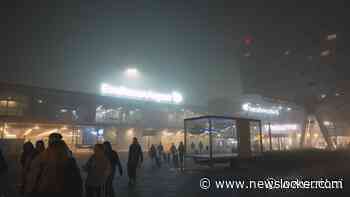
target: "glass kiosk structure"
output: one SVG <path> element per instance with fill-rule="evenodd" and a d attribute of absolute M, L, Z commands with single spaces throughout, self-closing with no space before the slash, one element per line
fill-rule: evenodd
<path fill-rule="evenodd" d="M 192 159 L 195 163 L 212 165 L 214 163 L 219 163 L 230 162 L 233 158 L 242 157 L 249 157 L 263 152 L 261 121 L 259 120 L 229 117 L 219 116 L 203 116 L 199 117 L 189 118 L 184 120 L 184 134 L 185 156 L 185 162 Z"/>

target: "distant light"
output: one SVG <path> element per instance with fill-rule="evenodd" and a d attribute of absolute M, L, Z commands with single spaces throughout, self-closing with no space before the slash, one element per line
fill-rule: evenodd
<path fill-rule="evenodd" d="M 335 93 L 335 96 L 340 96 L 340 93 Z"/>
<path fill-rule="evenodd" d="M 32 129 L 28 129 L 28 131 L 27 129 L 23 135 L 24 136 L 25 136 L 29 135 L 32 131 Z"/>
<path fill-rule="evenodd" d="M 297 135 L 298 138 L 301 138 L 301 134 L 299 132 Z"/>
<path fill-rule="evenodd" d="M 290 50 L 286 50 L 288 51 L 285 51 L 284 55 L 289 55 L 290 54 Z"/>
<path fill-rule="evenodd" d="M 316 132 L 314 135 L 314 138 L 317 138 L 319 136 Z"/>
<path fill-rule="evenodd" d="M 333 40 L 337 38 L 337 35 L 335 34 L 331 34 L 327 36 L 327 40 Z"/>
<path fill-rule="evenodd" d="M 98 129 L 98 135 L 102 136 L 104 132 L 104 129 Z"/>
<path fill-rule="evenodd" d="M 330 126 L 331 124 L 331 122 L 329 121 L 325 121 L 322 123 L 326 126 Z"/>
<path fill-rule="evenodd" d="M 287 111 L 291 111 L 293 109 L 291 107 L 287 107 Z"/>
<path fill-rule="evenodd" d="M 67 129 L 67 126 L 64 126 L 60 129 L 65 130 Z"/>
<path fill-rule="evenodd" d="M 274 125 L 270 125 L 271 131 L 293 131 L 298 130 L 299 126 L 296 124 L 272 124 Z M 267 130 L 269 129 L 269 125 L 265 125 L 265 129 Z"/>
<path fill-rule="evenodd" d="M 67 109 L 61 109 L 60 112 L 64 113 L 68 111 Z"/>
<path fill-rule="evenodd" d="M 331 51 L 330 53 L 330 50 L 326 50 L 321 52 L 321 56 L 326 56 L 330 55 Z"/>
<path fill-rule="evenodd" d="M 39 99 L 36 101 L 40 104 L 43 103 L 43 100 Z"/>
<path fill-rule="evenodd" d="M 134 134 L 134 129 L 128 129 L 127 131 L 127 135 L 128 137 L 132 137 Z"/>
<path fill-rule="evenodd" d="M 135 78 L 139 77 L 139 75 L 140 75 L 138 70 L 135 68 L 128 68 L 125 72 L 125 73 L 128 77 Z"/>
<path fill-rule="evenodd" d="M 128 98 L 135 99 L 143 100 L 152 101 L 163 103 L 179 104 L 183 101 L 183 97 L 182 96 L 179 92 L 175 92 L 175 91 L 170 94 L 167 94 L 155 92 L 148 90 L 139 90 L 127 88 L 122 86 L 116 87 L 110 85 L 105 83 L 104 82 L 101 86 L 101 92 L 104 96 L 105 95 Z"/>
<path fill-rule="evenodd" d="M 284 108 L 281 106 L 279 106 L 278 109 L 281 110 Z"/>
<path fill-rule="evenodd" d="M 34 129 L 37 130 L 41 128 L 37 125 L 35 125 Z"/>
<path fill-rule="evenodd" d="M 325 94 L 323 94 L 320 96 L 322 100 L 323 99 L 326 98 L 327 95 Z"/>

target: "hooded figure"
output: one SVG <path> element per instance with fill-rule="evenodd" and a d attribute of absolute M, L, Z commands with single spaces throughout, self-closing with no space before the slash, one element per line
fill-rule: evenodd
<path fill-rule="evenodd" d="M 87 197 L 99 197 L 104 196 L 104 195 L 106 191 L 106 187 L 107 181 L 110 176 L 112 171 L 110 161 L 106 155 L 105 153 L 104 146 L 101 144 L 96 144 L 94 147 L 94 153 L 87 162 L 84 167 L 84 170 L 87 171 L 86 186 L 86 191 Z"/>
<path fill-rule="evenodd" d="M 140 165 L 143 161 L 143 154 L 141 146 L 140 146 L 136 137 L 133 138 L 133 143 L 131 144 L 129 148 L 128 163 L 127 162 L 129 180 L 129 184 L 134 184 L 136 180 L 136 170 L 139 164 Z"/>
<path fill-rule="evenodd" d="M 54 133 L 49 136 L 49 145 L 47 149 L 42 152 L 39 156 L 35 158 L 30 168 L 31 172 L 27 178 L 29 183 L 25 190 L 28 196 L 41 196 L 45 195 L 62 196 L 82 196 L 82 181 L 79 168 L 78 167 L 75 160 L 72 156 L 70 151 L 68 147 L 65 143 L 60 136 L 60 134 Z"/>

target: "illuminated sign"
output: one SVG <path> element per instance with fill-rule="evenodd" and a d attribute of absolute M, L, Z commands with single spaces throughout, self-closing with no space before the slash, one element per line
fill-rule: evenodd
<path fill-rule="evenodd" d="M 159 93 L 148 90 L 140 90 L 130 89 L 122 86 L 116 87 L 110 85 L 105 83 L 104 82 L 101 86 L 101 93 L 104 95 L 120 97 L 135 99 L 150 101 L 152 101 L 164 103 L 179 104 L 183 101 L 183 98 L 181 94 L 177 92 L 173 92 L 169 94 Z"/>
<path fill-rule="evenodd" d="M 257 113 L 262 113 L 266 114 L 279 115 L 279 110 L 277 109 L 265 108 L 257 106 L 258 107 L 253 106 L 249 103 L 245 103 L 242 105 L 242 109 L 245 111 Z"/>
<path fill-rule="evenodd" d="M 297 128 L 299 128 L 297 124 L 272 124 L 271 127 L 271 131 L 295 131 L 299 129 Z M 269 129 L 269 125 L 265 125 L 265 129 L 267 130 Z"/>

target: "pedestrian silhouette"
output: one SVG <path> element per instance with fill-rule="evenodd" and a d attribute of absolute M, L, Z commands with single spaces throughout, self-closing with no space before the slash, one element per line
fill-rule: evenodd
<path fill-rule="evenodd" d="M 181 141 L 178 147 L 179 157 L 179 162 L 181 171 L 182 170 L 184 170 L 184 158 L 185 148 L 183 142 Z"/>
<path fill-rule="evenodd" d="M 106 187 L 106 196 L 110 197 L 114 197 L 113 181 L 115 176 L 116 166 L 118 166 L 118 168 L 120 176 L 122 176 L 123 172 L 123 169 L 121 163 L 119 159 L 118 153 L 112 149 L 111 143 L 107 141 L 106 141 L 102 144 L 104 145 L 105 153 L 110 162 L 111 168 L 111 173 L 107 180 Z"/>
<path fill-rule="evenodd" d="M 38 154 L 42 153 L 45 149 L 45 145 L 43 140 L 38 140 L 35 145 L 35 148 Z"/>
<path fill-rule="evenodd" d="M 112 169 L 111 171 L 111 166 L 110 161 L 107 157 L 105 153 L 104 146 L 101 144 L 96 144 L 94 147 L 94 153 L 89 159 L 83 168 L 87 173 L 86 184 L 85 182 L 86 188 L 86 196 L 89 197 L 103 197 L 106 193 L 106 186 L 107 180 L 111 175 Z"/>
<path fill-rule="evenodd" d="M 30 172 L 27 177 L 27 184 L 28 184 L 25 188 L 25 194 L 28 196 L 76 196 L 81 197 L 83 192 L 81 175 L 75 159 L 72 156 L 71 152 L 59 133 L 54 133 L 49 136 L 49 147 L 36 157 L 33 161 L 30 168 Z"/>
<path fill-rule="evenodd" d="M 133 138 L 133 143 L 130 145 L 129 150 L 128 161 L 127 165 L 128 171 L 129 181 L 129 185 L 132 185 L 136 183 L 136 171 L 138 166 L 142 164 L 143 160 L 143 155 L 141 146 L 140 146 L 136 137 Z"/>

